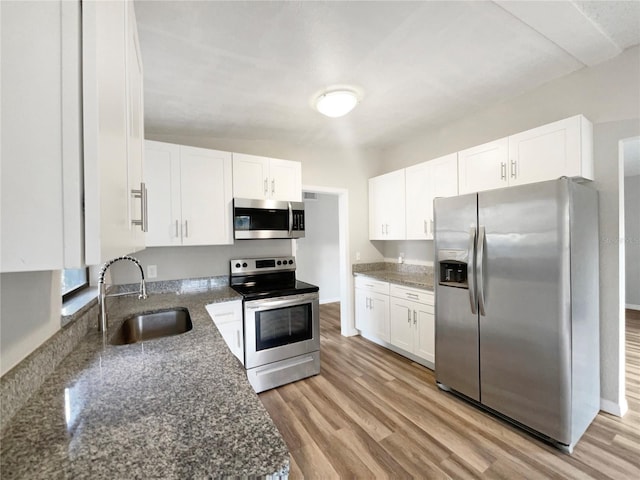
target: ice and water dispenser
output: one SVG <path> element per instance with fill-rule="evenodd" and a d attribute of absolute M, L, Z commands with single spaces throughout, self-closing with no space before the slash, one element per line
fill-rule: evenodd
<path fill-rule="evenodd" d="M 438 250 L 439 273 L 439 277 L 438 281 L 440 285 L 468 289 L 467 275 L 468 259 L 468 251 L 464 250 Z"/>

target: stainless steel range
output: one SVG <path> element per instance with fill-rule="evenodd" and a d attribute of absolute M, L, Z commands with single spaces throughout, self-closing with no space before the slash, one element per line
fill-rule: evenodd
<path fill-rule="evenodd" d="M 248 378 L 257 393 L 320 373 L 319 296 L 319 287 L 295 279 L 295 257 L 272 257 L 231 260 L 230 286 L 243 296 L 244 324 L 244 357 Z"/>

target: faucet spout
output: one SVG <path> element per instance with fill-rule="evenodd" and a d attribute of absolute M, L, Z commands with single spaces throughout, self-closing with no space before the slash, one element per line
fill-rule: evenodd
<path fill-rule="evenodd" d="M 106 333 L 108 328 L 106 304 L 106 286 L 104 282 L 104 278 L 107 271 L 111 265 L 118 261 L 124 260 L 128 260 L 136 264 L 140 272 L 141 279 L 140 284 L 140 288 L 138 296 L 139 299 L 147 299 L 146 287 L 143 268 L 139 261 L 133 257 L 129 256 L 121 256 L 105 262 L 99 273 L 99 278 L 98 282 L 99 290 L 98 302 L 99 306 L 99 321 L 98 330 Z"/>

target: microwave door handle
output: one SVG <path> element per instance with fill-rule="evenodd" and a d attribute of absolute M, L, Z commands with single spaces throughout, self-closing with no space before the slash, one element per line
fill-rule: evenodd
<path fill-rule="evenodd" d="M 289 225 L 288 232 L 289 237 L 292 237 L 293 223 L 293 213 L 292 206 L 290 202 L 288 202 Z"/>

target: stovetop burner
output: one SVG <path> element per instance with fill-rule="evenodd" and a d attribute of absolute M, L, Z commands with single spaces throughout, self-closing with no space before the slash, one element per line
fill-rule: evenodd
<path fill-rule="evenodd" d="M 245 300 L 250 300 L 317 292 L 319 291 L 319 287 L 296 279 L 295 272 L 295 259 L 291 257 L 273 257 L 271 258 L 237 259 L 230 261 L 231 269 L 230 286 L 243 296 Z"/>

